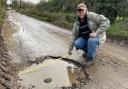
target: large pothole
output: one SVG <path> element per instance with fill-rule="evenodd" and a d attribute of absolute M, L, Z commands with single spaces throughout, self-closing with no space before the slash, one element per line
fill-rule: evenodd
<path fill-rule="evenodd" d="M 20 79 L 20 83 L 24 86 L 29 89 L 59 89 L 57 88 L 64 89 L 79 89 L 83 86 L 87 84 L 86 83 L 89 79 L 89 75 L 85 72 L 85 68 L 79 63 L 70 59 L 58 57 L 50 56 L 45 56 L 47 57 L 41 57 L 36 59 L 38 60 L 31 62 L 33 61 L 28 61 L 27 65 L 28 64 L 32 66 L 28 67 L 22 71 L 19 72 Z M 62 60 L 57 60 L 57 59 L 61 59 Z"/>

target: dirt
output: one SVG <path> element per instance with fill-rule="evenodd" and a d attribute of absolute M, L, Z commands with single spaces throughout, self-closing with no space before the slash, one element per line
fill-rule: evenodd
<path fill-rule="evenodd" d="M 7 47 L 6 46 L 4 42 L 4 40 L 2 36 L 2 29 L 0 29 L 0 89 L 25 89 L 22 87 L 21 86 L 18 82 L 18 75 L 19 65 L 14 63 L 11 63 L 11 59 L 12 60 L 8 53 Z"/>
<path fill-rule="evenodd" d="M 5 29 L 2 34 L 4 38 L 0 37 L 0 58 L 1 56 L 0 69 L 1 73 L 0 74 L 0 83 L 1 87 L 0 89 L 24 89 L 25 87 L 28 89 L 128 89 L 128 77 L 127 79 L 128 73 L 128 54 L 127 56 L 128 51 L 128 47 L 126 46 L 124 47 L 116 43 L 112 43 L 108 41 L 102 46 L 97 50 L 97 56 L 95 60 L 93 65 L 88 68 L 87 68 L 80 64 L 84 61 L 80 56 L 81 56 L 81 52 L 73 50 L 73 55 L 69 57 L 63 57 L 67 52 L 69 41 L 69 39 L 71 32 L 69 31 L 38 20 L 26 16 L 12 11 L 7 13 L 8 17 L 6 25 L 5 24 Z M 46 82 L 44 81 L 47 80 Z"/>

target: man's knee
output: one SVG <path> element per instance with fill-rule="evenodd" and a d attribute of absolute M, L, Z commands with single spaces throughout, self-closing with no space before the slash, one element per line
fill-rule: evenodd
<path fill-rule="evenodd" d="M 91 37 L 88 39 L 88 43 L 92 43 L 93 44 L 94 43 L 98 43 L 98 38 L 97 37 L 93 38 Z"/>
<path fill-rule="evenodd" d="M 98 38 L 97 37 L 93 38 L 91 36 L 88 40 L 88 45 L 89 47 L 93 47 L 98 45 Z"/>
<path fill-rule="evenodd" d="M 76 40 L 74 44 L 77 49 L 82 49 L 82 46 L 79 40 Z"/>

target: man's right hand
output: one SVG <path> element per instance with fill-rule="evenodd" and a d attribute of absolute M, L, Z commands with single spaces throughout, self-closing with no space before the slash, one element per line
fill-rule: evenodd
<path fill-rule="evenodd" d="M 68 55 L 72 55 L 72 50 L 69 49 L 68 51 Z"/>

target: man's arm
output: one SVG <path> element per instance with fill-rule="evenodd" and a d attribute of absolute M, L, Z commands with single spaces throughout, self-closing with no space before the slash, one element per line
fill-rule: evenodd
<path fill-rule="evenodd" d="M 90 13 L 89 16 L 92 20 L 93 21 L 98 24 L 99 24 L 99 26 L 97 30 L 96 29 L 96 34 L 99 35 L 101 34 L 110 27 L 110 23 L 109 19 L 102 15 L 97 14 L 92 12 L 88 12 Z"/>
<path fill-rule="evenodd" d="M 77 32 L 76 31 L 76 22 L 75 22 L 73 27 L 73 31 L 71 37 L 70 45 L 69 46 L 69 50 L 68 50 L 70 54 L 70 50 L 71 52 L 74 46 L 74 40 L 75 42 Z"/>

